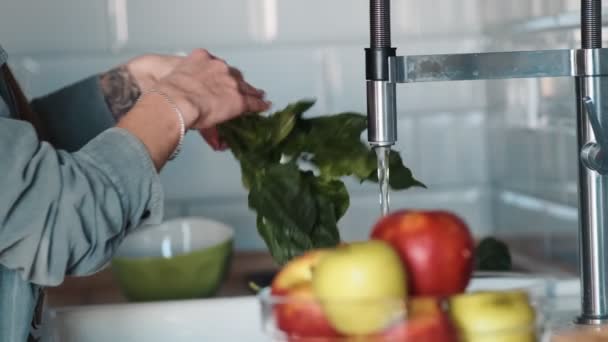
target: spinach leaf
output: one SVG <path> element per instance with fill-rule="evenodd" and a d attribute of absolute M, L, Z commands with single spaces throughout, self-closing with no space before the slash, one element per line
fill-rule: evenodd
<path fill-rule="evenodd" d="M 229 145 L 233 154 L 239 159 L 243 156 L 249 156 L 253 154 L 260 156 L 264 156 L 268 154 L 289 135 L 296 125 L 303 113 L 313 106 L 315 102 L 309 101 L 300 101 L 271 116 L 264 116 L 260 114 L 254 114 L 242 116 L 222 125 L 218 127 L 220 135 L 225 142 Z"/>
<path fill-rule="evenodd" d="M 361 134 L 367 128 L 366 117 L 360 114 L 348 113 L 343 113 L 335 115 L 311 119 L 303 119 L 299 129 L 294 131 L 284 145 L 285 153 L 291 156 L 297 156 L 302 154 L 319 169 L 321 176 L 328 178 L 337 178 L 345 176 L 355 176 L 360 179 L 365 179 L 376 170 L 376 159 L 367 146 L 361 139 Z"/>
<path fill-rule="evenodd" d="M 415 179 L 410 169 L 405 166 L 399 153 L 392 150 L 389 155 L 389 173 L 390 171 L 389 183 L 390 187 L 395 190 L 400 190 L 407 189 L 411 187 L 420 187 L 427 188 L 424 184 Z M 377 172 L 373 172 L 367 179 L 369 181 L 378 182 L 378 177 Z M 375 159 L 375 153 L 372 157 Z"/>
<path fill-rule="evenodd" d="M 345 113 L 309 119 L 303 117 L 304 113 L 315 104 L 311 101 L 300 101 L 288 106 L 283 110 L 270 115 L 253 114 L 235 119 L 219 126 L 220 137 L 227 143 L 236 159 L 240 162 L 243 184 L 249 191 L 249 207 L 257 213 L 257 229 L 275 259 L 280 265 L 312 248 L 333 247 L 341 242 L 337 223 L 345 214 L 349 206 L 349 195 L 341 177 L 352 176 L 362 181 L 377 182 L 377 163 L 375 153 L 360 139 L 367 126 L 366 116 L 355 113 Z M 393 151 L 390 156 L 389 164 L 391 176 L 390 185 L 393 189 L 400 190 L 424 185 L 415 179 L 409 169 L 405 167 L 399 154 Z M 301 169 L 302 160 L 314 166 L 315 172 Z"/>
<path fill-rule="evenodd" d="M 330 202 L 333 206 L 335 216 L 338 220 L 344 216 L 350 204 L 349 195 L 345 185 L 341 180 L 330 180 L 317 178 L 314 179 L 313 188 L 316 193 L 322 196 Z"/>
<path fill-rule="evenodd" d="M 311 237 L 304 233 L 296 229 L 290 229 L 280 225 L 258 214 L 257 219 L 257 228 L 259 233 L 264 240 L 273 258 L 279 265 L 283 265 L 293 258 L 309 250 L 314 248 Z"/>
<path fill-rule="evenodd" d="M 258 213 L 257 227 L 259 232 L 265 241 L 275 261 L 282 264 L 310 249 L 336 246 L 340 242 L 337 221 L 347 210 L 349 201 L 348 194 L 343 183 L 339 181 L 328 181 L 320 179 L 308 171 L 304 172 L 297 169 L 296 164 L 292 162 L 272 167 L 266 174 L 260 186 L 252 188 L 249 197 L 250 207 Z"/>
<path fill-rule="evenodd" d="M 361 140 L 361 136 L 367 127 L 367 119 L 364 115 L 352 113 L 343 113 L 336 115 L 306 120 L 302 119 L 300 129 L 296 129 L 283 145 L 284 153 L 293 156 L 303 154 L 307 161 L 311 162 L 319 169 L 321 176 L 332 179 L 347 176 L 354 176 L 363 181 L 370 181 L 377 182 L 377 161 L 375 152 L 370 150 L 367 144 Z M 403 163 L 400 154 L 392 150 L 389 157 L 389 167 L 391 176 L 389 180 L 390 186 L 396 190 L 407 189 L 411 187 L 426 187 L 422 183 L 416 180 L 410 170 Z"/>
<path fill-rule="evenodd" d="M 317 209 L 312 187 L 305 174 L 300 171 L 295 163 L 292 162 L 287 164 L 280 164 L 272 165 L 262 171 L 255 184 L 251 187 L 249 195 L 249 206 L 253 209 L 260 215 L 274 223 L 279 224 L 286 229 L 296 229 L 308 234 L 311 232 L 317 216 Z"/>
<path fill-rule="evenodd" d="M 337 224 L 338 219 L 335 214 L 336 210 L 336 206 L 329 198 L 322 195 L 317 196 L 317 203 L 319 214 L 318 219 L 312 232 L 311 237 L 313 242 L 314 248 L 328 248 L 337 246 L 340 242 L 340 236 Z"/>

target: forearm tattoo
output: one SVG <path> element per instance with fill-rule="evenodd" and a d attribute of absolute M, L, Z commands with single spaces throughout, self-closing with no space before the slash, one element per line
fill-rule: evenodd
<path fill-rule="evenodd" d="M 141 90 L 138 85 L 135 79 L 128 70 L 126 66 L 120 66 L 105 73 L 100 76 L 100 80 L 101 86 L 106 102 L 114 117 L 117 121 L 133 107 L 141 94 Z"/>

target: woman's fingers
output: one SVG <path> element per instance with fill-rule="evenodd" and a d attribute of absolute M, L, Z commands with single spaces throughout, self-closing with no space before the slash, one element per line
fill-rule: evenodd
<path fill-rule="evenodd" d="M 244 77 L 242 73 L 239 69 L 230 66 L 230 73 L 239 83 L 239 88 L 241 92 L 245 95 L 250 95 L 260 97 L 262 97 L 266 94 L 261 90 L 254 87 L 244 80 Z"/>
<path fill-rule="evenodd" d="M 228 147 L 226 143 L 221 139 L 218 131 L 216 127 L 215 127 L 207 129 L 203 129 L 199 131 L 201 135 L 202 135 L 204 139 L 211 148 L 215 150 L 224 150 Z"/>
<path fill-rule="evenodd" d="M 261 99 L 263 99 L 265 95 L 265 92 L 261 90 L 254 87 L 245 81 L 243 79 L 239 84 L 239 88 L 242 94 L 244 95 L 248 95 L 257 97 Z"/>
<path fill-rule="evenodd" d="M 271 104 L 269 101 L 266 101 L 256 96 L 246 95 L 244 95 L 244 103 L 246 108 L 245 108 L 244 112 L 261 112 L 266 111 L 270 108 Z"/>
<path fill-rule="evenodd" d="M 230 66 L 224 61 L 214 56 L 205 50 L 197 49 L 179 63 L 171 73 L 160 82 L 163 89 L 171 88 L 174 92 L 173 96 L 177 99 L 183 99 L 186 103 L 177 103 L 187 115 L 186 122 L 188 128 L 204 129 L 212 127 L 225 121 L 246 113 L 266 111 L 271 103 L 264 101 L 264 92 L 256 88 L 244 79 L 242 73 L 237 69 Z"/>

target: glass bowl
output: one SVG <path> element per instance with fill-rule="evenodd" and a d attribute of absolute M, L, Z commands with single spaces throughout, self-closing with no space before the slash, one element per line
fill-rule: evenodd
<path fill-rule="evenodd" d="M 357 301 L 321 301 L 315 298 L 310 287 L 293 291 L 287 294 L 273 295 L 269 288 L 264 288 L 258 295 L 261 306 L 262 329 L 272 342 L 375 342 L 398 341 L 435 342 L 458 342 L 463 341 L 486 342 L 531 342 L 542 341 L 545 335 L 545 302 L 546 285 L 542 282 L 531 281 L 521 282 L 525 287 L 506 288 L 503 284 L 500 289 L 490 288 L 482 288 L 483 282 L 475 285 L 469 293 L 441 299 L 426 297 L 416 297 L 405 299 L 392 299 Z"/>

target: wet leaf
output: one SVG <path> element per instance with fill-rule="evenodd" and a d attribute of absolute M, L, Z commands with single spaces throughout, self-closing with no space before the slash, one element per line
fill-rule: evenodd
<path fill-rule="evenodd" d="M 241 117 L 219 126 L 220 137 L 227 143 L 236 159 L 240 162 L 243 184 L 249 191 L 249 207 L 257 213 L 257 228 L 275 260 L 281 264 L 311 249 L 335 246 L 341 242 L 337 223 L 347 212 L 349 205 L 349 194 L 341 178 L 351 176 L 363 181 L 377 181 L 377 163 L 375 153 L 360 137 L 367 127 L 366 116 L 355 113 L 346 113 L 307 119 L 302 115 L 315 104 L 311 101 L 300 101 L 288 106 L 283 110 L 267 116 L 256 114 Z M 400 190 L 423 185 L 415 179 L 398 154 L 392 151 L 389 163 L 391 175 L 390 184 L 393 189 Z M 316 172 L 301 169 L 301 161 L 311 164 Z"/>

